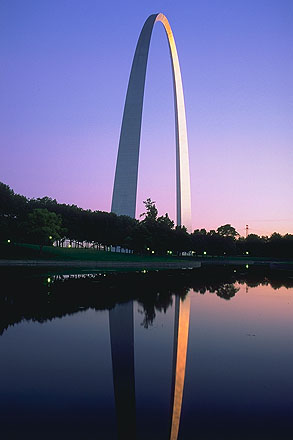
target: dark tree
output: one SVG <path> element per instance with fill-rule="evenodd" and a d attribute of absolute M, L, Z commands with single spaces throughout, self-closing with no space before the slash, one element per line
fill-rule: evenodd
<path fill-rule="evenodd" d="M 142 202 L 145 204 L 146 212 L 141 214 L 140 217 L 144 217 L 144 222 L 155 222 L 157 219 L 158 211 L 155 205 L 155 201 L 153 201 L 149 198 L 147 198 L 147 200 Z"/>
<path fill-rule="evenodd" d="M 235 239 L 235 238 L 239 236 L 239 234 L 234 227 L 229 224 L 226 224 L 217 228 L 217 233 L 222 236 L 227 237 L 231 237 Z"/>
<path fill-rule="evenodd" d="M 46 209 L 40 209 L 38 208 L 29 213 L 26 220 L 23 224 L 23 232 L 27 237 L 29 243 L 35 243 L 40 245 L 40 252 L 44 245 L 52 244 L 52 242 L 56 240 L 60 240 L 63 235 L 65 231 L 62 227 L 62 221 L 61 216 L 53 212 L 50 212 Z"/>

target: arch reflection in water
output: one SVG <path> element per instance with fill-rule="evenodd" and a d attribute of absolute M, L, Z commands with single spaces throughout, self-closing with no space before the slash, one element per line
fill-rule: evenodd
<path fill-rule="evenodd" d="M 171 418 L 170 433 L 170 440 L 177 440 L 179 429 L 183 395 L 184 384 L 188 341 L 189 326 L 190 306 L 190 298 L 188 294 L 187 297 L 183 300 L 176 296 L 175 309 L 174 334 L 173 351 L 172 385 L 171 392 L 171 413 L 170 420 Z"/>
<path fill-rule="evenodd" d="M 119 304 L 109 311 L 109 315 L 111 346 L 113 379 L 115 399 L 118 439 L 136 439 L 135 380 L 134 357 L 134 335 L 133 312 L 133 301 L 123 304 Z M 184 300 L 177 296 L 175 298 L 174 333 L 173 346 L 173 357 L 170 408 L 170 419 L 169 440 L 177 440 L 179 431 L 184 385 L 189 327 L 190 303 L 190 299 L 188 295 Z"/>
<path fill-rule="evenodd" d="M 117 304 L 114 308 L 109 311 L 109 317 L 112 361 L 113 382 L 114 388 L 118 439 L 135 439 L 136 435 L 136 421 L 135 398 L 135 384 L 134 361 L 134 339 L 133 316 L 133 301 L 122 304 Z"/>

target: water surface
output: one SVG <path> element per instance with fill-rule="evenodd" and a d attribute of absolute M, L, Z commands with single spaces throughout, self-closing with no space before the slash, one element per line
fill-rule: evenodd
<path fill-rule="evenodd" d="M 293 381 L 292 376 L 293 354 L 292 344 L 293 326 L 293 274 L 260 270 L 224 268 L 211 270 L 173 271 L 163 273 L 99 274 L 79 277 L 55 276 L 51 274 L 38 275 L 16 272 L 1 274 L 11 282 L 0 294 L 0 396 L 0 419 L 3 438 L 86 439 L 248 439 L 291 439 L 293 424 Z"/>

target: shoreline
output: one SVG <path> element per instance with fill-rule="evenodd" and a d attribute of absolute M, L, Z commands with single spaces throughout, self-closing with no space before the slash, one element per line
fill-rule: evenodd
<path fill-rule="evenodd" d="M 201 262 L 181 261 L 168 262 L 132 261 L 94 261 L 72 260 L 65 261 L 49 260 L 0 260 L 0 267 L 34 267 L 51 268 L 49 267 L 58 268 L 89 268 L 94 269 L 113 268 L 127 268 L 150 269 L 171 269 L 196 268 L 201 266 Z"/>
<path fill-rule="evenodd" d="M 0 268 L 16 267 L 39 268 L 73 268 L 106 269 L 129 269 L 133 268 L 142 269 L 185 269 L 198 268 L 204 265 L 235 265 L 239 266 L 252 265 L 268 266 L 271 268 L 280 269 L 293 270 L 293 261 L 287 261 L 275 259 L 266 260 L 242 259 L 217 259 L 206 258 L 195 261 L 190 260 L 164 261 L 166 262 L 158 261 L 106 261 L 62 260 L 30 260 L 20 259 L 16 260 L 10 259 L 0 259 Z"/>

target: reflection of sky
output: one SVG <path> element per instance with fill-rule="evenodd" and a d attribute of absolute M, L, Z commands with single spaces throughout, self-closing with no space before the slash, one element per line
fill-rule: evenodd
<path fill-rule="evenodd" d="M 292 318 L 292 291 L 284 288 L 274 291 L 270 287 L 264 286 L 249 289 L 247 294 L 243 285 L 234 298 L 228 302 L 210 294 L 203 295 L 191 294 L 191 315 L 188 354 L 182 417 L 182 438 L 187 439 L 193 438 L 189 433 L 191 427 L 199 432 L 205 432 L 206 438 L 215 438 L 219 429 L 224 429 L 228 438 L 234 438 L 237 431 L 237 438 L 251 438 L 252 429 L 256 438 L 262 438 L 262 431 L 265 427 L 272 438 L 285 438 L 284 432 L 292 422 L 293 391 L 292 370 L 293 355 L 292 342 L 293 323 Z"/>
<path fill-rule="evenodd" d="M 136 2 L 129 0 L 124 2 L 66 1 L 2 0 L 0 7 L 1 93 L 0 116 L 1 174 L 0 179 L 19 192 L 32 198 L 47 195 L 61 202 L 73 203 L 85 208 L 109 210 L 123 106 L 133 53 L 142 24 L 149 14 L 161 11 L 166 14 L 173 29 L 182 70 L 189 138 L 192 187 L 193 227 L 212 229 L 229 221 L 243 234 L 246 222 L 254 233 L 265 234 L 275 230 L 292 232 L 293 207 L 290 203 L 292 183 L 292 110 L 290 96 L 292 92 L 292 4 L 291 0 L 235 2 L 231 0 L 207 2 L 186 0 L 182 3 L 161 1 Z M 156 201 L 161 214 L 168 211 L 173 219 L 175 215 L 175 155 L 172 80 L 167 42 L 161 25 L 155 25 L 147 75 L 138 194 L 138 213 L 143 211 L 142 200 L 150 197 Z"/>
<path fill-rule="evenodd" d="M 190 291 L 190 325 L 185 380 L 179 437 L 185 440 L 193 439 L 204 432 L 205 439 L 219 438 L 220 433 L 226 438 L 247 438 L 252 429 L 256 438 L 262 438 L 263 433 L 272 433 L 273 438 L 284 438 L 285 429 L 292 426 L 293 384 L 292 378 L 293 290 L 284 288 L 274 290 L 269 286 L 260 286 L 246 290 L 246 285 L 237 285 L 241 288 L 229 302 L 207 291 L 204 295 Z M 43 323 L 24 322 L 8 329 L 0 338 L 0 419 L 2 433 L 7 429 L 7 420 L 17 429 L 29 431 L 33 425 L 35 430 L 42 433 L 42 438 L 52 438 L 52 432 L 70 433 L 71 438 L 104 433 L 104 438 L 111 438 L 115 431 L 115 415 L 108 313 L 89 310 Z M 174 324 L 174 300 L 173 305 L 167 309 L 166 313 L 157 311 L 153 325 L 146 329 L 142 324 L 144 315 L 140 304 L 134 304 L 135 376 L 138 439 L 149 438 L 166 438 L 169 426 Z"/>
<path fill-rule="evenodd" d="M 136 311 L 141 310 L 141 306 L 138 306 L 134 313 L 135 325 L 135 347 L 136 397 L 137 419 L 137 431 L 139 439 L 146 439 L 155 438 L 155 435 L 163 439 L 168 437 L 170 410 L 170 404 L 171 382 L 172 374 L 174 319 L 174 306 L 168 308 L 166 314 L 157 312 L 153 325 L 146 330 L 141 324 L 142 320 L 142 315 Z"/>
<path fill-rule="evenodd" d="M 21 432 L 27 435 L 39 433 L 39 438 L 60 438 L 67 435 L 71 438 L 85 438 L 93 432 L 107 433 L 111 436 L 115 430 L 115 414 L 108 318 L 108 313 L 88 311 L 42 324 L 26 322 L 9 329 L 0 337 L 0 355 L 1 359 L 0 372 L 0 417 L 3 434 L 9 425 L 9 429 L 19 434 L 12 438 L 19 438 Z"/>

